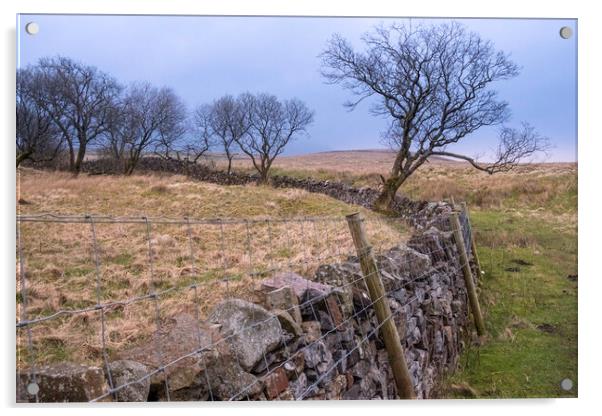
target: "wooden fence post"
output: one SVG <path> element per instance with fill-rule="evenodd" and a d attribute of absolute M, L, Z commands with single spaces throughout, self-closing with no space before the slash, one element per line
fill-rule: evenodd
<path fill-rule="evenodd" d="M 471 243 L 471 250 L 475 263 L 477 270 L 479 280 L 482 274 L 482 271 L 478 254 L 476 246 L 474 233 L 472 232 L 472 226 L 471 226 L 469 213 L 466 202 L 462 202 L 461 205 L 464 213 L 468 221 L 467 222 L 468 226 L 471 227 L 471 233 L 470 231 L 471 240 L 470 245 Z"/>
<path fill-rule="evenodd" d="M 348 224 L 359 259 L 362 272 L 372 300 L 378 321 L 381 326 L 381 331 L 396 384 L 398 394 L 401 399 L 416 399 L 411 377 L 407 365 L 400 338 L 393 320 L 390 308 L 386 298 L 384 288 L 377 265 L 366 237 L 363 218 L 357 212 L 346 217 Z"/>
<path fill-rule="evenodd" d="M 476 329 L 479 336 L 485 333 L 484 321 L 482 316 L 478 299 L 465 247 L 461 230 L 461 225 L 459 220 L 458 213 L 454 211 L 450 215 L 450 221 L 459 254 L 465 282 L 468 294 L 471 309 L 475 322 Z"/>

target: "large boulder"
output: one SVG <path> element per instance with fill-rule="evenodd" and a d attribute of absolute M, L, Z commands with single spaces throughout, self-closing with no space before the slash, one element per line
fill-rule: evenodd
<path fill-rule="evenodd" d="M 429 256 L 406 246 L 397 246 L 378 256 L 377 260 L 384 282 L 386 290 L 394 290 L 404 284 L 403 280 L 424 278 L 428 278 L 428 273 L 431 266 L 431 260 Z"/>
<path fill-rule="evenodd" d="M 243 369 L 249 371 L 269 352 L 281 344 L 282 330 L 281 325 L 277 317 L 260 306 L 248 302 L 240 299 L 229 299 L 218 304 L 210 314 L 209 321 L 220 324 L 222 335 L 227 341 L 232 351 Z"/>
<path fill-rule="evenodd" d="M 109 390 L 102 368 L 81 365 L 67 362 L 56 364 L 36 368 L 35 381 L 32 374 L 24 373 L 18 374 L 17 402 L 36 402 L 36 392 L 38 401 L 43 403 L 62 402 L 88 402 L 106 394 Z M 111 397 L 107 397 L 105 401 L 109 401 Z"/>
<path fill-rule="evenodd" d="M 210 399 L 223 401 L 230 400 L 254 400 L 261 393 L 264 387 L 264 383 L 259 379 L 253 375 L 243 370 L 234 356 L 223 354 L 207 361 L 207 375 L 199 375 L 197 386 L 207 386 L 210 390 Z M 207 399 L 205 394 L 205 400 Z"/>
<path fill-rule="evenodd" d="M 235 357 L 228 353 L 210 353 L 204 360 L 204 369 L 197 374 L 194 381 L 189 386 L 170 392 L 170 401 L 217 401 L 240 400 L 257 400 L 262 392 L 264 384 L 261 380 L 241 368 Z M 156 394 L 160 400 L 165 400 L 164 392 L 160 390 Z"/>
<path fill-rule="evenodd" d="M 149 368 L 141 363 L 129 360 L 118 360 L 109 363 L 110 379 L 114 389 L 118 389 L 115 394 L 115 399 L 120 402 L 144 402 L 148 400 L 150 388 L 150 378 L 143 378 L 151 372 Z"/>
<path fill-rule="evenodd" d="M 159 371 L 150 378 L 151 391 L 163 392 L 166 378 L 170 391 L 173 391 L 189 387 L 194 384 L 199 373 L 203 371 L 204 357 L 217 348 L 223 354 L 224 342 L 219 343 L 220 335 L 216 326 L 200 322 L 189 314 L 180 314 L 162 323 L 161 330 L 155 333 L 152 338 L 137 346 L 121 352 L 117 355 L 118 359 L 141 363 L 153 371 L 169 364 L 163 371 Z"/>

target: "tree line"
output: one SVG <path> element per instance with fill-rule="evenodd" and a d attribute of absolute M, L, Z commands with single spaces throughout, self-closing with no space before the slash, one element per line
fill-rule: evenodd
<path fill-rule="evenodd" d="M 295 98 L 284 100 L 267 93 L 243 93 L 236 97 L 227 95 L 201 105 L 189 112 L 180 97 L 170 87 L 156 87 L 144 81 L 123 85 L 110 75 L 93 66 L 83 64 L 66 57 L 46 57 L 17 72 L 16 128 L 17 166 L 26 160 L 37 161 L 52 161 L 64 156 L 72 173 L 79 173 L 86 154 L 91 148 L 102 155 L 118 161 L 125 174 L 133 173 L 140 159 L 147 154 L 194 163 L 211 150 L 223 153 L 228 162 L 227 169 L 230 174 L 234 156 L 241 152 L 247 155 L 263 181 L 267 181 L 272 163 L 291 141 L 306 134 L 308 126 L 313 122 L 314 114 L 301 100 Z"/>
<path fill-rule="evenodd" d="M 382 134 L 382 141 L 395 152 L 395 159 L 388 177 L 382 176 L 382 191 L 374 207 L 385 211 L 389 209 L 400 186 L 433 155 L 462 160 L 479 170 L 492 174 L 505 171 L 549 148 L 549 141 L 525 121 L 515 128 L 506 125 L 510 118 L 509 104 L 500 98 L 493 85 L 518 76 L 520 70 L 507 53 L 497 50 L 491 42 L 456 22 L 433 25 L 408 26 L 395 23 L 388 27 L 378 26 L 363 36 L 364 49 L 358 49 L 337 33 L 329 40 L 320 56 L 322 75 L 327 83 L 341 85 L 355 97 L 345 105 L 351 110 L 370 98 L 372 114 L 387 119 L 389 126 Z M 78 173 L 88 147 L 95 146 L 122 163 L 126 174 L 131 174 L 142 156 L 150 152 L 165 158 L 175 158 L 194 163 L 211 149 L 220 149 L 227 159 L 227 171 L 231 173 L 233 156 L 241 152 L 248 156 L 264 182 L 275 159 L 290 141 L 305 134 L 315 114 L 299 99 L 281 100 L 272 95 L 244 93 L 236 97 L 227 95 L 200 106 L 190 113 L 172 89 L 155 87 L 145 82 L 123 86 L 105 72 L 63 57 L 41 59 L 38 64 L 19 71 L 17 75 L 17 166 L 24 160 L 49 160 L 67 149 L 71 171 Z M 486 126 L 500 126 L 498 144 L 491 161 L 483 163 L 477 157 L 452 152 L 447 148 Z"/>

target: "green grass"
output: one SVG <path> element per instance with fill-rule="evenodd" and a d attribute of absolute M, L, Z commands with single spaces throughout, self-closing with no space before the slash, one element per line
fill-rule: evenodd
<path fill-rule="evenodd" d="M 480 298 L 485 314 L 488 335 L 482 346 L 470 346 L 461 358 L 459 368 L 448 380 L 449 384 L 467 383 L 478 392 L 480 398 L 577 397 L 577 282 L 570 280 L 568 276 L 577 274 L 577 248 L 576 229 L 534 217 L 527 217 L 514 213 L 490 211 L 474 211 L 472 218 L 482 268 L 485 272 L 480 285 L 481 293 Z M 574 386 L 571 391 L 563 391 L 559 385 L 564 378 L 572 379 Z M 450 389 L 446 396 L 454 396 Z"/>

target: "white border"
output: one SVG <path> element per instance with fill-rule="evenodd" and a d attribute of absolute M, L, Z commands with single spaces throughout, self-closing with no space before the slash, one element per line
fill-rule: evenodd
<path fill-rule="evenodd" d="M 14 397 L 14 347 L 9 344 L 14 328 L 14 217 L 15 213 L 14 124 L 15 25 L 17 13 L 186 14 L 251 15 L 422 16 L 459 17 L 533 17 L 578 18 L 579 46 L 579 245 L 579 399 L 548 400 L 444 401 L 423 403 L 325 402 L 282 404 L 241 404 L 229 406 L 205 406 L 199 409 L 176 405 L 172 412 L 195 414 L 220 411 L 232 414 L 250 414 L 281 413 L 303 414 L 320 410 L 331 411 L 338 409 L 346 414 L 365 414 L 372 411 L 381 412 L 451 413 L 505 415 L 510 412 L 542 410 L 550 414 L 584 413 L 595 407 L 600 385 L 600 326 L 598 318 L 602 278 L 595 251 L 599 247 L 600 217 L 601 205 L 597 205 L 600 186 L 601 131 L 594 121 L 600 118 L 601 82 L 599 46 L 601 22 L 593 2 L 559 1 L 528 2 L 524 0 L 507 0 L 499 2 L 450 0 L 411 1 L 351 0 L 343 1 L 307 0 L 303 1 L 243 0 L 205 2 L 190 0 L 108 0 L 68 1 L 22 0 L 18 2 L 0 1 L 3 42 L 0 111 L 3 142 L 1 191 L 5 198 L 3 204 L 1 250 L 4 295 L 1 352 L 3 374 L 0 378 L 1 404 L 10 407 Z M 44 409 L 44 414 L 82 414 L 82 407 L 63 408 L 52 406 Z M 132 410 L 153 414 L 165 413 L 165 407 L 130 406 Z M 7 413 L 27 414 L 36 410 L 31 408 L 13 408 Z M 109 409 L 95 408 L 84 410 L 86 414 L 104 414 Z"/>

